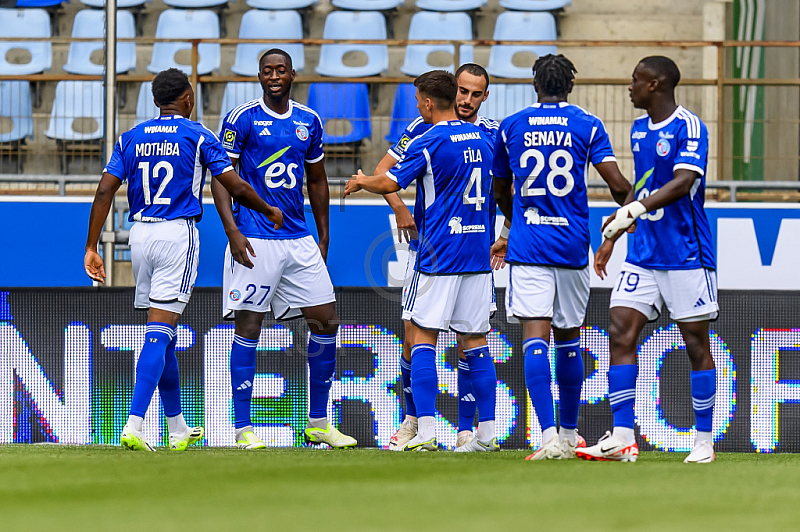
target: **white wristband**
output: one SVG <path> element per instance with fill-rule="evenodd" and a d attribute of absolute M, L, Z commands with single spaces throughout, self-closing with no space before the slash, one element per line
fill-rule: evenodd
<path fill-rule="evenodd" d="M 499 236 L 499 238 L 508 239 L 510 231 L 510 229 L 504 224 L 501 229 Z"/>
<path fill-rule="evenodd" d="M 614 238 L 619 233 L 628 229 L 640 216 L 646 212 L 646 208 L 637 200 L 619 208 L 616 212 L 614 219 L 608 225 L 603 232 L 603 236 L 608 239 Z"/>

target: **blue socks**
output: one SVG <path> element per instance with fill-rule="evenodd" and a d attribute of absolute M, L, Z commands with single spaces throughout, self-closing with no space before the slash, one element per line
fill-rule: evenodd
<path fill-rule="evenodd" d="M 235 334 L 230 354 L 230 366 L 234 411 L 234 425 L 237 430 L 251 425 L 251 406 L 253 385 L 255 373 L 256 350 L 258 343 L 258 339 L 248 339 Z"/>
<path fill-rule="evenodd" d="M 475 403 L 478 410 L 479 422 L 495 420 L 496 394 L 497 378 L 493 359 L 489 352 L 488 346 L 483 346 L 463 351 L 468 363 Z M 459 392 L 460 390 L 460 379 L 459 381 Z M 459 401 L 459 411 L 461 402 Z M 461 372 L 459 368 L 459 377 Z"/>
<path fill-rule="evenodd" d="M 168 345 L 165 354 L 165 362 L 160 380 L 158 384 L 158 388 L 166 417 L 174 417 L 181 414 L 180 377 L 175 351 L 177 340 L 177 333 Z"/>
<path fill-rule="evenodd" d="M 636 380 L 638 372 L 638 366 L 635 364 L 610 366 L 608 373 L 609 393 L 609 399 L 614 419 L 614 427 L 621 427 L 633 430 L 634 426 L 634 404 L 636 388 Z"/>
<path fill-rule="evenodd" d="M 327 418 L 327 408 L 329 400 L 329 394 L 335 372 L 336 358 L 336 335 L 321 335 L 311 334 L 308 345 L 309 389 L 309 412 L 308 417 L 312 419 Z"/>
<path fill-rule="evenodd" d="M 401 374 L 403 390 L 405 401 L 405 415 L 408 416 L 417 417 L 417 413 L 413 398 L 411 379 L 411 362 L 405 360 L 401 353 L 400 362 Z"/>
<path fill-rule="evenodd" d="M 534 408 L 543 431 L 555 426 L 555 416 L 551 385 L 552 378 L 548 354 L 549 346 L 548 342 L 541 338 L 530 338 L 523 343 L 524 354 L 524 362 L 525 378 L 532 404 Z"/>
<path fill-rule="evenodd" d="M 470 373 L 470 367 L 468 361 L 459 358 L 457 370 L 458 402 L 458 431 L 472 431 L 474 427 L 474 422 L 476 410 L 476 399 L 473 390 Z"/>
<path fill-rule="evenodd" d="M 144 417 L 155 390 L 161 378 L 165 363 L 165 354 L 176 333 L 175 328 L 168 324 L 157 322 L 149 322 L 146 327 L 145 342 L 136 367 L 136 380 L 131 404 L 130 415 Z"/>
<path fill-rule="evenodd" d="M 418 417 L 435 416 L 435 405 L 438 392 L 438 377 L 436 369 L 436 354 L 435 347 L 430 344 L 417 344 L 412 348 L 411 379 L 415 404 Z"/>
<path fill-rule="evenodd" d="M 580 346 L 580 338 L 565 342 L 555 342 L 556 354 L 556 377 L 559 388 L 560 399 L 559 404 L 559 419 L 561 427 L 567 429 L 576 429 L 580 403 L 581 388 L 584 377 L 584 369 Z"/>
<path fill-rule="evenodd" d="M 715 403 L 716 381 L 716 368 L 708 370 L 696 371 L 691 371 L 691 380 L 692 400 L 696 421 L 696 428 L 698 432 L 712 432 L 713 411 Z"/>

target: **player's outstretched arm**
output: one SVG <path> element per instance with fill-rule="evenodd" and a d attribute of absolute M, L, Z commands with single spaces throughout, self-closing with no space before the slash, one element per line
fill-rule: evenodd
<path fill-rule="evenodd" d="M 319 247 L 323 260 L 327 263 L 327 258 L 329 243 L 329 212 L 330 194 L 327 174 L 324 165 L 324 158 L 316 162 L 305 164 L 307 188 L 309 201 L 316 224 L 319 242 Z"/>
<path fill-rule="evenodd" d="M 625 177 L 621 174 L 616 161 L 598 163 L 595 167 L 601 177 L 607 184 L 615 201 L 621 206 L 633 200 L 633 188 Z"/>
<path fill-rule="evenodd" d="M 104 172 L 98 185 L 91 208 L 89 220 L 88 234 L 86 242 L 84 264 L 87 275 L 96 282 L 104 283 L 105 279 L 104 263 L 97 250 L 97 245 L 106 219 L 113 203 L 115 195 L 123 181 L 107 172 Z"/>
<path fill-rule="evenodd" d="M 417 230 L 413 216 L 408 208 L 397 193 L 383 195 L 385 199 L 394 212 L 395 216 L 398 233 L 398 241 L 402 242 L 405 237 L 406 243 L 417 238 Z M 387 153 L 378 164 L 373 175 L 385 175 L 397 162 L 393 156 Z"/>
<path fill-rule="evenodd" d="M 343 198 L 362 189 L 372 193 L 384 195 L 397 192 L 401 188 L 399 184 L 385 175 L 366 176 L 360 169 L 357 174 L 351 176 L 351 180 L 347 182 L 343 196 Z"/>
<path fill-rule="evenodd" d="M 229 170 L 219 175 L 214 176 L 214 180 L 218 180 L 220 183 L 237 202 L 245 207 L 256 211 L 266 216 L 268 220 L 274 223 L 275 229 L 279 229 L 283 224 L 283 213 L 276 207 L 270 206 L 258 195 L 251 185 L 241 179 L 237 173 L 233 170 Z"/>
<path fill-rule="evenodd" d="M 250 258 L 256 255 L 249 241 L 239 230 L 235 222 L 233 214 L 231 196 L 222 184 L 217 179 L 213 179 L 211 185 L 211 189 L 216 208 L 220 216 L 224 230 L 228 239 L 232 257 L 239 263 L 248 268 L 253 269 L 254 265 Z"/>

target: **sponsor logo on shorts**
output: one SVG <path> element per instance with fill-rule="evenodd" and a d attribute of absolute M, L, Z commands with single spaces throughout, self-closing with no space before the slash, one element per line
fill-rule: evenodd
<path fill-rule="evenodd" d="M 309 133 L 307 127 L 303 125 L 298 125 L 296 129 L 296 135 L 301 141 L 305 141 L 309 138 Z"/>
<path fill-rule="evenodd" d="M 448 223 L 450 230 L 450 234 L 452 234 L 484 233 L 486 229 L 483 224 L 469 225 L 462 225 L 462 217 L 452 217 Z"/>
<path fill-rule="evenodd" d="M 563 217 L 544 216 L 539 214 L 539 209 L 534 207 L 529 207 L 524 214 L 526 220 L 526 224 L 531 225 L 540 225 L 563 226 L 568 227 L 569 223 L 567 218 Z"/>
<path fill-rule="evenodd" d="M 236 139 L 236 132 L 231 130 L 225 130 L 223 137 L 222 144 L 225 149 L 233 149 Z"/>
<path fill-rule="evenodd" d="M 230 291 L 229 296 L 230 300 L 235 302 L 239 301 L 241 297 L 241 292 L 238 290 L 234 289 Z"/>
<path fill-rule="evenodd" d="M 668 140 L 662 138 L 658 141 L 656 146 L 656 150 L 659 156 L 666 157 L 669 153 L 671 148 L 670 144 Z"/>

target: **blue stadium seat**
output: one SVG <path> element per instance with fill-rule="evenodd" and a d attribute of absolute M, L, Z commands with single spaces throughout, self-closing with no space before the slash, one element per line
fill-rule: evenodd
<path fill-rule="evenodd" d="M 571 6 L 571 0 L 500 0 L 499 5 L 505 9 L 523 11 L 555 11 Z"/>
<path fill-rule="evenodd" d="M 137 102 L 135 124 L 137 125 L 145 121 L 159 116 L 160 111 L 153 101 L 152 86 L 152 82 L 147 81 L 141 83 Z M 198 121 L 202 122 L 203 116 L 202 93 L 202 85 L 198 83 L 197 90 L 195 97 L 196 116 Z"/>
<path fill-rule="evenodd" d="M 16 5 L 17 8 L 41 8 L 52 7 L 57 6 L 68 0 L 17 0 Z"/>
<path fill-rule="evenodd" d="M 51 42 L 12 42 L 0 42 L 0 74 L 11 75 L 24 75 L 40 73 L 51 68 L 52 61 Z M 30 8 L 32 9 L 0 9 L 0 37 L 16 37 L 33 38 L 40 37 L 47 38 L 51 37 L 50 17 L 46 11 L 42 9 Z M 31 61 L 24 64 L 8 63 L 7 52 L 16 49 L 25 49 L 31 56 Z"/>
<path fill-rule="evenodd" d="M 244 12 L 239 29 L 239 39 L 299 39 L 303 38 L 302 20 L 299 13 L 291 10 L 279 11 L 264 11 L 255 9 Z M 263 52 L 276 47 L 283 49 L 291 56 L 294 69 L 298 71 L 304 70 L 305 65 L 303 44 L 243 44 L 237 44 L 235 61 L 231 69 L 235 73 L 241 75 L 252 76 L 258 73 L 258 61 Z"/>
<path fill-rule="evenodd" d="M 406 127 L 415 119 L 419 116 L 419 112 L 416 106 L 416 88 L 413 84 L 407 83 L 405 84 L 399 84 L 396 89 L 389 132 L 386 136 L 385 139 L 393 144 L 399 140 Z"/>
<path fill-rule="evenodd" d="M 75 74 L 98 75 L 102 74 L 104 70 L 104 63 L 96 64 L 91 61 L 91 55 L 97 51 L 102 51 L 104 47 L 103 41 L 105 20 L 105 12 L 101 10 L 84 9 L 77 13 L 74 20 L 72 32 L 72 38 L 98 38 L 102 40 L 95 42 L 74 42 L 70 44 L 67 61 L 62 68 L 67 72 Z M 136 48 L 134 42 L 117 42 L 117 73 L 123 73 L 136 69 Z M 135 23 L 133 15 L 129 11 L 119 10 L 117 14 L 117 38 L 135 38 Z"/>
<path fill-rule="evenodd" d="M 359 11 L 384 11 L 394 9 L 400 6 L 404 3 L 404 0 L 332 0 L 332 5 L 340 9 Z"/>
<path fill-rule="evenodd" d="M 445 40 L 472 40 L 472 23 L 468 14 L 461 12 L 442 13 L 424 12 L 418 12 L 413 15 L 409 26 L 408 40 L 440 39 Z M 452 63 L 446 67 L 431 65 L 428 61 L 428 55 L 437 52 L 444 52 L 453 55 L 455 50 L 453 45 L 409 45 L 406 50 L 404 62 L 400 69 L 404 73 L 411 76 L 416 76 L 433 69 L 444 69 L 452 73 L 456 70 Z M 473 45 L 461 45 L 460 50 L 460 64 L 473 61 Z"/>
<path fill-rule="evenodd" d="M 172 7 L 184 9 L 204 9 L 226 5 L 229 0 L 163 0 L 166 5 Z"/>
<path fill-rule="evenodd" d="M 319 63 L 315 71 L 322 75 L 344 77 L 357 77 L 377 75 L 388 69 L 388 48 L 385 44 L 381 45 L 351 44 L 324 44 L 321 48 Z M 335 11 L 329 14 L 326 19 L 323 34 L 323 39 L 343 39 L 385 40 L 387 37 L 385 17 L 379 12 Z M 349 53 L 360 53 L 366 56 L 366 64 L 359 66 L 348 66 L 343 62 L 344 56 Z"/>
<path fill-rule="evenodd" d="M 430 11 L 443 12 L 461 12 L 479 9 L 487 4 L 487 0 L 416 0 L 415 5 L 418 9 Z"/>
<path fill-rule="evenodd" d="M 147 2 L 152 0 L 117 0 L 117 9 L 136 7 L 143 6 Z M 103 8 L 105 4 L 104 0 L 80 0 L 84 5 L 95 8 Z"/>
<path fill-rule="evenodd" d="M 537 101 L 537 96 L 531 82 L 524 84 L 492 84 L 489 88 L 489 95 L 486 101 L 481 105 L 480 115 L 499 121 L 520 110 L 531 105 Z"/>
<path fill-rule="evenodd" d="M 323 143 L 328 144 L 341 144 L 358 142 L 371 136 L 371 127 L 369 103 L 367 85 L 362 83 L 314 83 L 309 86 L 308 106 L 318 113 L 322 121 L 324 130 Z M 342 122 L 349 122 L 349 126 Z"/>
<path fill-rule="evenodd" d="M 188 10 L 166 9 L 159 16 L 155 36 L 157 38 L 177 38 L 181 39 L 204 38 L 219 38 L 220 34 L 219 18 L 215 12 L 208 10 Z M 151 72 L 156 73 L 171 67 L 179 68 L 187 74 L 191 74 L 192 68 L 190 64 L 178 64 L 175 59 L 176 53 L 185 50 L 190 57 L 191 44 L 187 42 L 158 42 L 154 44 L 151 61 L 147 68 Z M 198 45 L 198 75 L 208 74 L 220 68 L 220 44 L 210 43 L 204 43 Z"/>
<path fill-rule="evenodd" d="M 221 107 L 221 120 L 234 108 L 244 103 L 254 100 L 263 96 L 263 89 L 259 83 L 245 82 L 231 82 L 226 84 L 223 95 Z"/>
<path fill-rule="evenodd" d="M 504 12 L 497 16 L 493 39 L 510 41 L 519 40 L 550 40 L 555 41 L 557 37 L 555 17 L 551 13 L 543 12 Z M 533 61 L 523 66 L 516 66 L 513 61 L 514 55 L 524 52 L 533 53 L 536 57 L 557 52 L 556 46 L 535 46 L 495 45 L 491 48 L 487 71 L 493 76 L 508 78 L 532 78 L 532 71 Z"/>
<path fill-rule="evenodd" d="M 18 141 L 33 136 L 33 107 L 29 81 L 3 80 L 0 84 L 0 116 L 10 120 L 12 126 L 10 131 L 0 132 L 0 142 L 5 143 Z"/>
<path fill-rule="evenodd" d="M 49 125 L 45 133 L 47 137 L 59 140 L 70 141 L 77 141 L 101 139 L 103 136 L 104 104 L 103 81 L 59 81 L 56 86 L 55 95 Z M 85 127 L 87 119 L 93 119 L 96 124 L 94 129 Z M 76 121 L 83 119 L 80 130 L 74 128 Z"/>
<path fill-rule="evenodd" d="M 319 0 L 247 0 L 246 4 L 253 8 L 267 10 L 295 10 L 307 8 L 317 4 Z"/>

